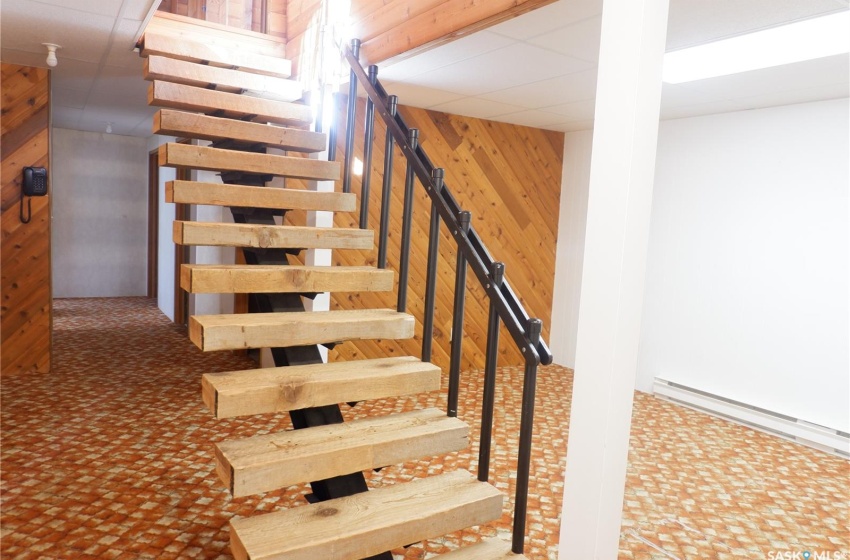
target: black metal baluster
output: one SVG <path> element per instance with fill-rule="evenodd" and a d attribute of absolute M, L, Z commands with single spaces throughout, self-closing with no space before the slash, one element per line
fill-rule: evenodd
<path fill-rule="evenodd" d="M 361 197 L 359 225 L 360 229 L 366 229 L 368 226 L 368 212 L 370 197 L 371 165 L 374 134 L 374 120 L 375 108 L 372 99 L 367 97 L 364 144 L 363 172 L 361 186 Z M 377 80 L 378 66 L 374 65 L 369 65 L 369 81 L 374 86 Z"/>
<path fill-rule="evenodd" d="M 402 312 L 406 311 L 408 277 L 409 273 L 410 241 L 412 222 L 413 198 L 413 191 L 415 175 L 412 162 L 408 160 L 406 172 L 401 246 L 397 311 Z M 413 150 L 417 149 L 419 130 L 412 127 L 408 133 L 408 141 Z"/>
<path fill-rule="evenodd" d="M 351 164 L 353 155 L 355 126 L 355 115 L 357 99 L 357 77 L 353 67 L 350 73 L 349 93 L 348 98 L 346 132 L 344 162 L 343 193 L 351 193 Z M 359 53 L 361 41 L 358 39 L 353 39 L 351 43 L 351 51 L 355 59 L 359 57 Z"/>
<path fill-rule="evenodd" d="M 486 351 L 485 372 L 483 392 L 482 418 L 479 457 L 478 479 L 485 482 L 489 479 L 489 473 L 491 444 L 495 398 L 496 374 L 498 355 L 500 321 L 496 304 L 494 299 L 490 298 Z M 490 282 L 495 290 L 500 290 L 503 281 L 505 268 L 504 263 L 497 262 L 492 265 Z"/>
<path fill-rule="evenodd" d="M 388 237 L 391 197 L 392 176 L 395 140 L 388 129 L 386 135 L 384 169 L 382 192 L 378 261 L 378 268 L 385 269 L 387 265 L 387 241 Z M 395 118 L 397 111 L 398 96 L 390 95 L 388 99 L 388 110 L 391 118 Z"/>
<path fill-rule="evenodd" d="M 432 199 L 428 249 L 427 274 L 423 326 L 422 361 L 428 362 L 431 360 L 433 337 L 433 326 L 435 307 L 436 283 L 439 249 L 439 230 L 441 222 L 437 208 L 436 201 Z M 435 167 L 432 171 L 432 183 L 430 187 L 434 190 L 432 197 L 439 197 L 443 187 L 444 169 Z"/>
<path fill-rule="evenodd" d="M 463 330 L 466 286 L 467 264 L 465 256 L 459 246 L 458 248 L 456 266 L 456 276 L 453 315 L 448 396 L 448 416 L 453 417 L 457 416 L 462 350 Z M 458 218 L 458 226 L 460 230 L 458 234 L 465 237 L 469 230 L 471 215 L 470 211 L 460 211 Z"/>
<path fill-rule="evenodd" d="M 535 352 L 533 356 L 526 356 L 526 362 L 524 375 L 517 471 L 517 479 L 512 546 L 512 551 L 517 554 L 523 554 L 526 525 L 527 504 L 530 468 L 537 369 L 540 357 Z M 526 333 L 527 338 L 532 348 L 536 348 L 539 342 L 542 328 L 542 321 L 533 317 L 528 322 Z"/>
<path fill-rule="evenodd" d="M 339 93 L 336 92 L 331 95 L 331 105 L 330 114 L 331 122 L 328 143 L 328 161 L 335 161 L 337 148 L 337 138 L 339 122 L 339 117 L 337 112 L 339 97 Z"/>

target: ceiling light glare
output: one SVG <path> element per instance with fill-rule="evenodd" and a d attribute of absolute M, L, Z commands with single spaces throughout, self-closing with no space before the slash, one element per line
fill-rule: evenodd
<path fill-rule="evenodd" d="M 850 11 L 843 11 L 825 16 L 800 21 L 786 25 L 667 53 L 664 58 L 663 82 L 674 84 L 733 74 L 836 55 L 850 53 Z"/>

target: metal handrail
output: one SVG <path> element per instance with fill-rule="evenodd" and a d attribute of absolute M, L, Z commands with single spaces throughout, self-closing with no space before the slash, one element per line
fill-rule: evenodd
<path fill-rule="evenodd" d="M 350 67 L 350 77 L 345 146 L 344 191 L 350 192 L 356 97 L 358 81 L 367 95 L 366 142 L 373 142 L 374 116 L 378 114 L 386 125 L 389 162 L 385 161 L 382 213 L 382 237 L 379 249 L 379 266 L 386 267 L 386 244 L 383 238 L 386 220 L 385 210 L 388 206 L 389 180 L 387 176 L 392 165 L 392 143 L 397 144 L 407 161 L 405 200 L 409 199 L 414 176 L 420 180 L 431 200 L 431 232 L 423 341 L 423 360 L 430 360 L 436 266 L 430 262 L 435 259 L 437 231 L 442 220 L 457 245 L 458 256 L 455 293 L 455 334 L 453 338 L 448 413 L 456 416 L 461 346 L 460 346 L 467 266 L 471 268 L 489 300 L 488 338 L 478 478 L 485 482 L 488 478 L 499 324 L 503 323 L 525 359 L 512 550 L 521 555 L 524 547 L 537 365 L 552 363 L 553 356 L 545 342 L 540 338 L 542 322 L 529 316 L 504 277 L 504 264 L 494 260 L 470 222 L 470 213 L 463 210 L 444 182 L 444 171 L 434 166 L 417 140 L 418 130 L 409 128 L 396 108 L 397 97 L 388 95 L 377 77 L 377 66 L 370 66 L 368 74 L 359 61 L 360 40 L 354 39 L 350 47 L 344 46 L 344 57 Z M 406 304 L 408 254 L 402 249 L 400 269 L 398 308 L 402 311 Z M 363 166 L 371 166 L 371 150 L 369 146 Z M 361 200 L 361 228 L 364 223 L 364 209 L 368 203 Z M 409 209 L 405 206 L 405 224 L 409 227 Z M 406 237 L 403 230 L 402 243 L 404 247 Z M 334 127 L 330 135 L 337 135 Z"/>

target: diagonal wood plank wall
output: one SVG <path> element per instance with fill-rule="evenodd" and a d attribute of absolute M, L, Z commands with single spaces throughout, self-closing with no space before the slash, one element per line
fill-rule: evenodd
<path fill-rule="evenodd" d="M 554 132 L 406 107 L 400 109 L 408 125 L 420 129 L 421 142 L 435 165 L 446 169 L 446 181 L 463 208 L 472 212 L 473 225 L 495 258 L 506 262 L 506 276 L 529 313 L 544 320 L 544 339 L 548 340 L 553 288 L 564 133 Z M 416 183 L 408 307 L 417 320 L 415 339 L 407 341 L 363 341 L 346 343 L 331 352 L 332 359 L 372 358 L 390 355 L 420 355 L 430 209 L 430 200 L 421 185 Z M 446 369 L 449 362 L 449 340 L 452 318 L 456 252 L 444 224 L 441 233 L 433 362 Z M 483 367 L 488 309 L 477 281 L 470 271 L 468 279 L 463 369 Z M 388 260 L 390 269 L 398 271 L 405 167 L 403 158 L 396 147 L 393 182 Z M 380 194 L 383 177 L 384 125 L 377 122 L 373 157 L 369 227 L 378 232 L 380 217 Z M 332 295 L 332 308 L 395 307 L 397 294 L 396 290 L 390 293 L 357 293 Z M 334 251 L 334 265 L 376 265 L 378 252 L 374 251 Z M 522 364 L 523 360 L 503 327 L 500 364 Z M 362 159 L 364 101 L 359 100 L 355 154 Z M 339 227 L 358 227 L 358 214 L 337 213 L 335 221 Z M 354 176 L 352 189 L 360 199 L 361 179 Z M 341 160 L 343 137 L 340 130 L 337 158 Z M 292 214 L 294 224 L 304 219 Z"/>
<path fill-rule="evenodd" d="M 0 252 L 0 295 L 2 299 L 2 315 L 0 319 L 0 335 L 2 339 L 2 353 L 0 371 L 4 374 L 32 371 L 46 372 L 50 369 L 51 335 L 50 232 L 49 196 L 32 198 L 32 220 L 24 225 L 19 218 L 21 191 L 22 169 L 26 166 L 48 167 L 49 137 L 49 75 L 46 69 L 20 66 L 2 63 L 2 74 L 2 163 L 0 200 L 2 237 Z"/>

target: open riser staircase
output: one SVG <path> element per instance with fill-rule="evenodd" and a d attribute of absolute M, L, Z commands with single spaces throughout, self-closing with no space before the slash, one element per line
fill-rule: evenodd
<path fill-rule="evenodd" d="M 140 44 L 151 104 L 163 108 L 154 116 L 153 133 L 212 142 L 208 146 L 169 142 L 158 149 L 160 166 L 219 172 L 223 183 L 178 180 L 167 183 L 167 202 L 230 207 L 234 223 L 205 223 L 181 220 L 174 223 L 173 241 L 180 246 L 224 246 L 240 248 L 246 264 L 182 265 L 180 287 L 190 293 L 249 294 L 249 313 L 191 316 L 188 337 L 203 351 L 270 348 L 276 367 L 203 375 L 202 401 L 217 418 L 289 412 L 295 430 L 220 443 L 215 446 L 216 473 L 235 498 L 310 482 L 312 502 L 293 509 L 231 521 L 231 548 L 236 559 L 393 559 L 390 550 L 500 518 L 504 497 L 483 476 L 457 471 L 373 490 L 368 489 L 362 472 L 468 448 L 470 427 L 453 415 L 451 387 L 448 413 L 432 408 L 344 423 L 339 404 L 440 390 L 441 371 L 426 358 L 394 357 L 323 364 L 319 347 L 353 340 L 412 338 L 415 318 L 399 309 L 307 311 L 303 301 L 320 293 L 392 291 L 396 273 L 381 266 L 305 266 L 289 259 L 307 249 L 374 249 L 376 232 L 364 228 L 322 228 L 280 224 L 287 210 L 351 212 L 359 208 L 354 193 L 266 187 L 272 177 L 342 182 L 346 191 L 350 182 L 340 163 L 316 158 L 327 146 L 326 134 L 310 130 L 313 113 L 301 100 L 302 90 L 290 77 L 290 64 L 281 49 L 251 49 L 239 36 L 217 31 L 214 41 L 198 42 L 187 35 L 149 28 Z M 513 544 L 493 539 L 445 555 L 454 560 L 521 558 L 525 506 Z M 511 308 L 510 289 L 502 280 L 497 263 L 470 262 L 472 270 L 492 264 L 493 275 L 488 284 L 496 333 L 500 317 L 528 320 Z M 539 361 L 539 322 L 518 329 L 528 350 L 527 378 Z M 466 244 L 477 240 L 460 213 L 455 214 Z M 439 196 L 443 197 L 441 174 L 424 168 L 407 172 L 434 175 Z M 291 155 L 268 154 L 268 148 L 282 149 Z M 387 98 L 372 79 L 372 93 Z M 448 193 L 441 201 L 452 204 Z"/>

